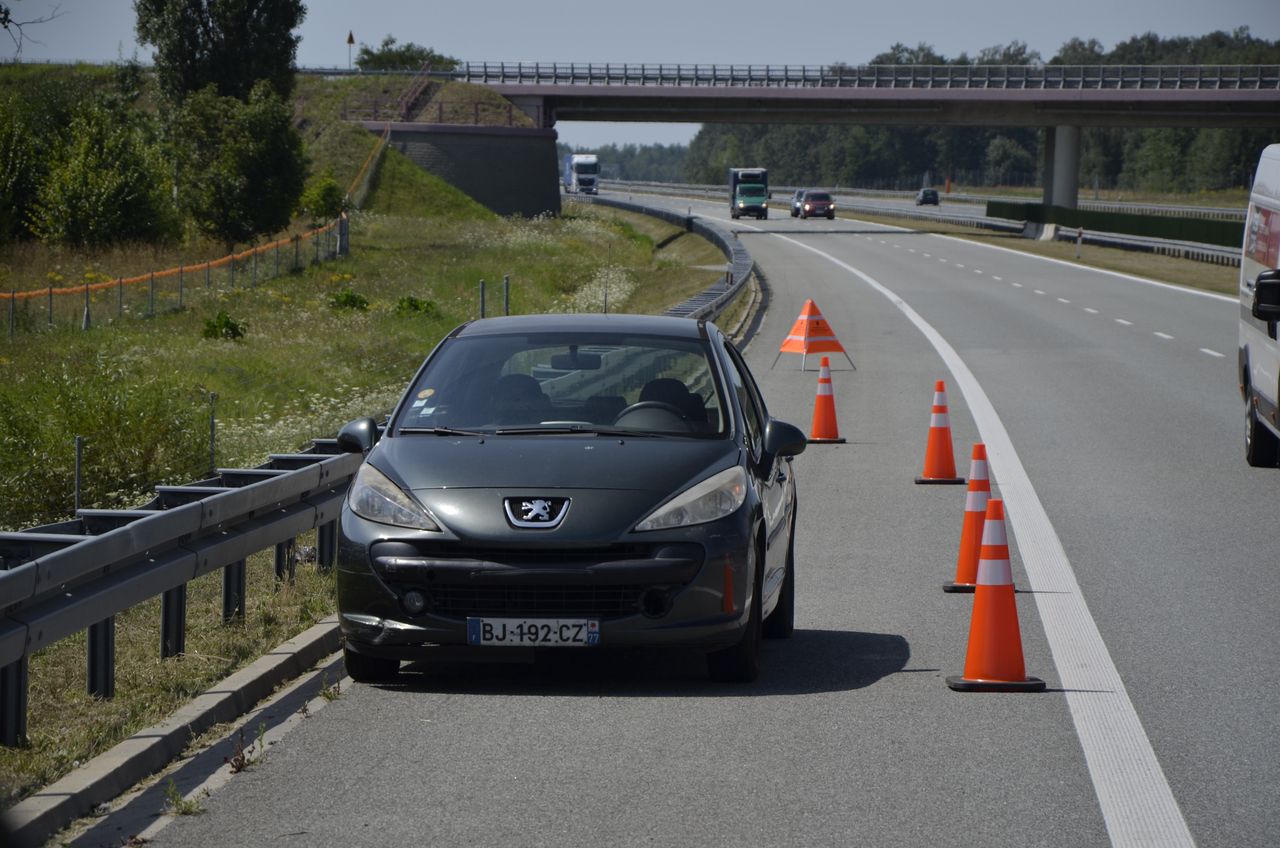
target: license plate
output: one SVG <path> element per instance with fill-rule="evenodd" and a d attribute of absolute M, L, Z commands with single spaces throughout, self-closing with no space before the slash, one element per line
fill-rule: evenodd
<path fill-rule="evenodd" d="M 595 620 L 559 619 L 476 618 L 467 618 L 467 640 L 469 645 L 492 646 L 593 646 L 600 644 L 599 622 Z"/>

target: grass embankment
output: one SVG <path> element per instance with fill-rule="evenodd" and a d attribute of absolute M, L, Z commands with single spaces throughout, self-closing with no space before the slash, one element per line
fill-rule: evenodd
<path fill-rule="evenodd" d="M 1239 268 L 1137 251 L 1083 244 L 1077 260 L 1075 242 L 1039 241 L 1014 234 L 909 218 L 870 215 L 859 212 L 840 216 L 910 229 L 917 232 L 938 233 L 1028 253 L 1189 287 L 1234 295 L 1238 286 Z"/>
<path fill-rule="evenodd" d="M 274 452 L 290 452 L 362 415 L 386 413 L 425 354 L 446 331 L 478 313 L 478 281 L 489 281 L 488 314 L 501 311 L 501 277 L 510 275 L 512 313 L 600 310 L 607 289 L 610 311 L 658 312 L 704 288 L 721 277 L 722 257 L 711 245 L 660 221 L 574 205 L 560 218 L 502 219 L 390 151 L 367 210 L 352 215 L 351 257 L 233 290 L 195 290 L 182 308 L 171 307 L 151 316 L 96 321 L 88 332 L 62 325 L 0 341 L 0 525 L 17 528 L 67 517 L 72 509 L 73 436 L 86 436 L 83 506 L 118 507 L 145 502 L 154 483 L 196 480 L 208 470 L 208 393 L 217 392 L 218 465 L 252 467 Z M 84 637 L 65 640 L 30 658 L 29 746 L 0 749 L 0 808 L 4 808 L 175 709 L 192 695 L 333 611 L 332 578 L 303 563 L 294 582 L 276 587 L 270 550 L 249 560 L 247 621 L 222 626 L 219 575 L 211 574 L 189 585 L 187 656 L 159 660 L 159 600 L 153 600 L 117 616 L 117 697 L 102 703 L 84 694 Z M 311 141 L 334 156 L 366 155 L 373 136 L 315 124 Z M 127 250 L 103 256 L 37 256 L 39 247 L 20 250 L 34 262 L 63 262 L 78 268 L 129 258 Z M 204 326 L 221 311 L 246 332 L 240 340 L 204 337 Z M 333 160 L 335 175 L 347 164 Z"/>
<path fill-rule="evenodd" d="M 1157 192 L 1138 189 L 1100 189 L 1096 191 L 1086 188 L 1079 192 L 1079 201 L 1115 202 L 1223 208 L 1244 208 L 1248 201 L 1249 191 L 1244 188 L 1205 190 L 1192 193 Z M 1044 191 L 1042 187 L 1014 187 L 964 186 L 952 184 L 951 193 L 996 197 L 1021 197 L 1042 203 Z"/>

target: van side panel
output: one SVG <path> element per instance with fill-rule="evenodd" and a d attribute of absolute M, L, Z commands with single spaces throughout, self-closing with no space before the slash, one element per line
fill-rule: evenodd
<path fill-rule="evenodd" d="M 1242 384 L 1247 377 L 1248 386 L 1242 386 L 1247 404 L 1256 403 L 1261 421 L 1280 435 L 1277 400 L 1280 393 L 1280 343 L 1277 339 L 1277 325 L 1254 318 L 1251 313 L 1254 283 L 1260 273 L 1280 267 L 1280 144 L 1267 146 L 1261 155 L 1251 193 L 1242 249 L 1239 285 L 1240 307 L 1240 335 L 1239 340 Z"/>

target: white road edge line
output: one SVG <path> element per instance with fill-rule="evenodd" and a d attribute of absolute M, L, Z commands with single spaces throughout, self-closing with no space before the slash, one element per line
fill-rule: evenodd
<path fill-rule="evenodd" d="M 818 249 L 775 233 L 777 238 L 814 253 L 854 275 L 894 304 L 929 340 L 956 380 L 985 444 L 1008 509 L 1009 518 L 1099 802 L 1112 845 L 1116 848 L 1194 846 L 1193 838 L 1129 696 L 1084 599 L 1065 551 L 994 407 L 968 366 L 941 334 L 898 295 L 863 272 Z"/>
<path fill-rule="evenodd" d="M 1225 355 L 1216 351 L 1206 348 L 1200 348 L 1199 350 L 1204 353 L 1213 357 L 1219 358 L 1223 358 Z"/>

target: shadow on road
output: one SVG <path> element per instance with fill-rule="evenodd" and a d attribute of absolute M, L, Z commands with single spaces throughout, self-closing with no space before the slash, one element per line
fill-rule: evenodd
<path fill-rule="evenodd" d="M 760 675 L 753 684 L 716 683 L 707 679 L 705 657 L 695 652 L 667 650 L 621 650 L 567 649 L 538 655 L 534 663 L 440 662 L 431 661 L 405 665 L 398 680 L 385 687 L 411 691 L 469 694 L 549 694 L 562 696 L 749 697 L 847 691 L 870 686 L 886 676 L 903 671 L 911 655 L 907 641 L 899 635 L 825 630 L 797 630 L 789 640 L 763 642 Z"/>

